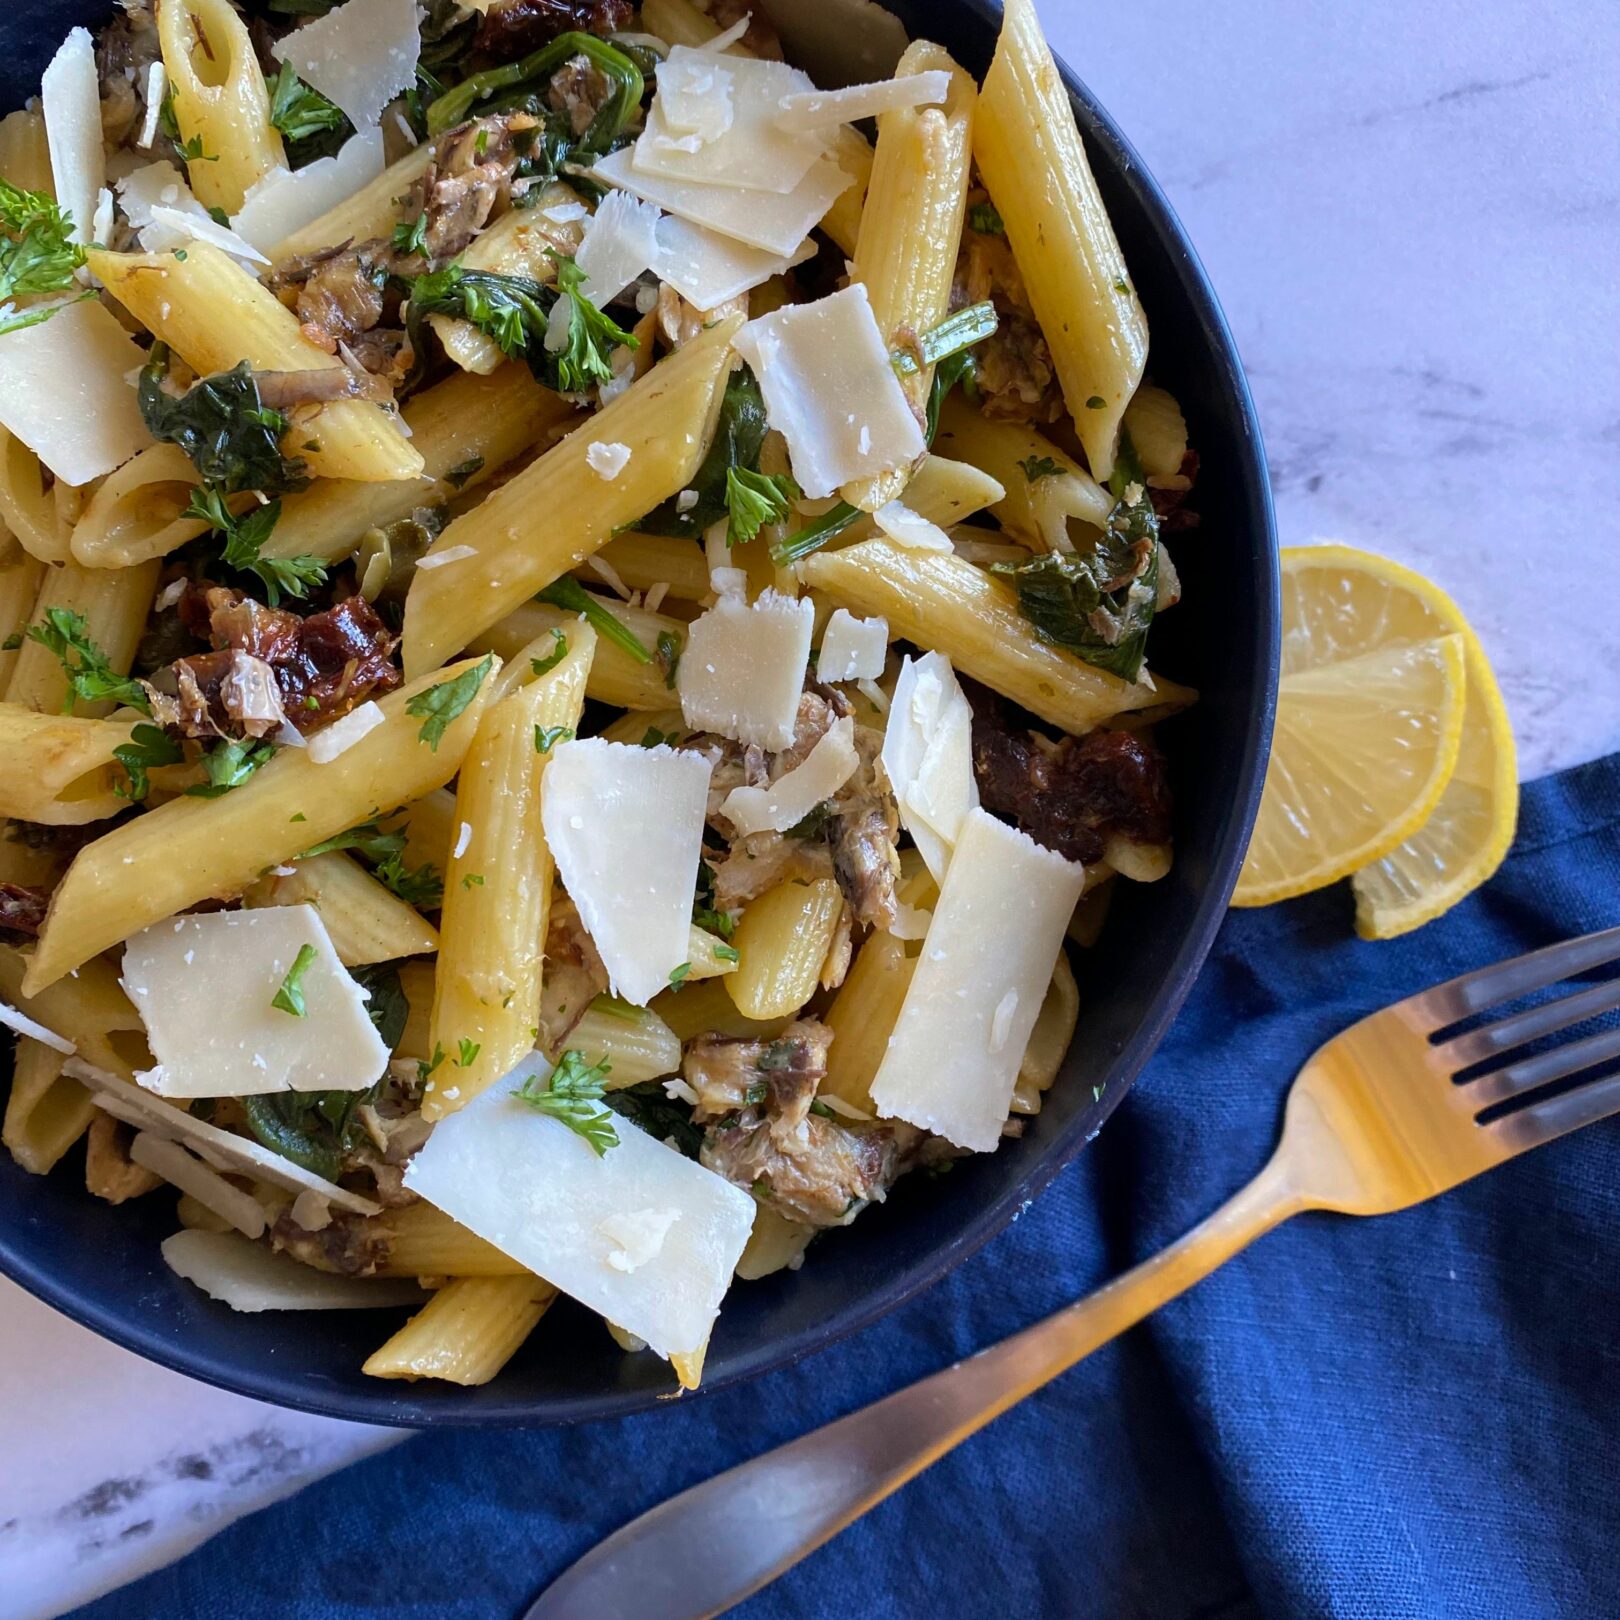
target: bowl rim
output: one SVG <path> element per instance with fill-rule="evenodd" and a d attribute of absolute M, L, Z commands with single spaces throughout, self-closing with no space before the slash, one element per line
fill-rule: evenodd
<path fill-rule="evenodd" d="M 697 1394 L 708 1394 L 786 1366 L 853 1335 L 916 1297 L 1006 1228 L 1091 1141 L 1137 1080 L 1192 987 L 1224 918 L 1259 802 L 1271 740 L 1280 663 L 1280 575 L 1275 513 L 1257 412 L 1232 334 L 1210 280 L 1180 220 L 1124 133 L 1077 74 L 1058 56 L 1058 71 L 1082 134 L 1116 177 L 1175 263 L 1184 293 L 1217 358 L 1217 389 L 1233 410 L 1241 454 L 1229 471 L 1258 528 L 1251 536 L 1266 586 L 1254 603 L 1261 678 L 1248 695 L 1243 747 L 1233 773 L 1224 830 L 1210 858 L 1211 882 L 1196 904 L 1194 923 L 1159 969 L 1160 984 L 1146 1015 L 1111 1059 L 1099 1113 L 1069 1121 L 1021 1177 L 979 1209 L 949 1243 L 929 1249 L 891 1283 L 834 1319 L 732 1354 L 726 1369 L 705 1379 Z M 434 1388 L 425 1398 L 412 1386 L 379 1381 L 378 1391 L 324 1391 L 305 1376 L 224 1359 L 165 1336 L 155 1325 L 123 1319 L 108 1300 L 68 1287 L 0 1232 L 0 1273 L 81 1326 L 148 1361 L 228 1392 L 306 1413 L 377 1426 L 409 1429 L 561 1426 L 617 1418 L 674 1404 L 661 1389 L 633 1388 L 555 1398 L 542 1409 L 531 1399 L 494 1400 L 485 1392 L 471 1405 L 457 1389 Z M 953 0 L 954 8 L 993 28 L 1001 12 L 996 0 Z"/>

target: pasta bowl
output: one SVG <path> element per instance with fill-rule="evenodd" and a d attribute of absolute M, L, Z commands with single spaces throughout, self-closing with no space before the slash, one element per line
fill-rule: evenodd
<path fill-rule="evenodd" d="M 1025 1135 L 961 1162 L 950 1178 L 907 1177 L 878 1216 L 818 1241 L 805 1267 L 733 1289 L 708 1350 L 705 1388 L 732 1383 L 774 1368 L 856 1330 L 918 1293 L 999 1231 L 1098 1131 L 1144 1067 L 1198 973 L 1234 886 L 1264 776 L 1278 668 L 1278 577 L 1273 517 L 1258 423 L 1229 330 L 1190 242 L 1120 130 L 1073 74 L 1064 73 L 1071 103 L 1152 330 L 1152 373 L 1179 398 L 1202 461 L 1197 497 L 1203 528 L 1176 548 L 1185 604 L 1155 630 L 1155 667 L 1201 692 L 1197 706 L 1165 727 L 1175 801 L 1175 867 L 1160 883 L 1126 886 L 1107 921 L 1106 948 L 1081 959 L 1081 1018 L 1063 1071 Z M 564 1300 L 496 1382 L 474 1389 L 380 1383 L 359 1370 L 386 1330 L 383 1311 L 240 1315 L 198 1293 L 164 1266 L 158 1244 L 175 1228 L 171 1197 L 158 1193 L 115 1210 L 87 1197 L 72 1172 L 33 1177 L 0 1160 L 0 1272 L 94 1331 L 165 1366 L 252 1397 L 342 1418 L 403 1426 L 559 1423 L 615 1416 L 651 1406 L 671 1390 L 669 1367 L 652 1357 L 615 1355 L 596 1317 Z M 992 0 L 767 1 L 791 55 L 827 86 L 887 73 L 909 33 L 934 38 L 978 78 L 990 64 L 999 18 Z M 36 92 L 40 70 L 69 26 L 102 21 L 111 7 L 92 0 L 31 0 L 0 21 L 0 90 L 8 107 Z"/>

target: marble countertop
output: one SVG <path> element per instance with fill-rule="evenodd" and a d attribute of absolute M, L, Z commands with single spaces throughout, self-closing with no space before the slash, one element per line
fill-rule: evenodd
<path fill-rule="evenodd" d="M 1178 0 L 1101 8 L 1074 0 L 1041 0 L 1053 43 L 1116 115 L 1181 215 L 1221 295 L 1254 386 L 1267 441 L 1284 544 L 1334 538 L 1385 552 L 1430 574 L 1453 591 L 1484 639 L 1517 725 L 1522 773 L 1529 778 L 1620 748 L 1620 538 L 1612 508 L 1620 467 L 1620 108 L 1615 107 L 1620 15 L 1610 0 L 1535 1 L 1241 0 L 1225 8 Z M 189 1382 L 100 1341 L 0 1280 L 0 1618 L 50 1617 L 183 1552 L 221 1525 L 346 1462 L 399 1440 L 394 1433 L 290 1414 Z"/>

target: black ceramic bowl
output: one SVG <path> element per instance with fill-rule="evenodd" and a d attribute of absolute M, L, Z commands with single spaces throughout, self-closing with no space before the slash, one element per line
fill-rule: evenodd
<path fill-rule="evenodd" d="M 1154 667 L 1201 690 L 1199 705 L 1164 729 L 1176 798 L 1176 860 L 1169 878 L 1152 886 L 1120 885 L 1101 949 L 1084 954 L 1080 1022 L 1065 1068 L 1024 1137 L 961 1163 L 949 1180 L 911 1177 L 854 1228 L 819 1239 L 804 1269 L 733 1288 L 708 1351 L 705 1388 L 757 1375 L 864 1326 L 927 1286 L 992 1236 L 1082 1148 L 1119 1104 L 1166 1029 L 1202 964 L 1236 878 L 1262 783 L 1278 666 L 1278 574 L 1272 510 L 1258 424 L 1233 342 L 1204 271 L 1165 200 L 1114 123 L 1072 74 L 1064 75 L 1105 198 L 1152 326 L 1152 373 L 1180 399 L 1202 464 L 1196 499 L 1203 527 L 1175 548 L 1185 601 L 1154 628 Z M 84 1193 L 77 1154 L 49 1178 L 28 1176 L 0 1154 L 0 1269 L 41 1299 L 113 1341 L 173 1369 L 253 1397 L 349 1419 L 413 1426 L 553 1423 L 600 1418 L 649 1407 L 672 1386 L 667 1366 L 651 1357 L 620 1355 L 592 1315 L 564 1300 L 499 1378 L 479 1390 L 367 1380 L 360 1364 L 401 1320 L 396 1312 L 238 1315 L 168 1272 L 158 1242 L 176 1228 L 171 1199 L 160 1193 L 114 1210 Z M 70 24 L 104 19 L 108 0 L 14 0 L 0 20 L 0 59 L 9 106 L 36 92 L 39 72 Z M 989 66 L 999 17 L 993 0 L 886 0 L 910 32 L 937 40 L 978 77 Z M 773 13 L 799 4 L 812 14 L 828 0 L 775 0 Z"/>

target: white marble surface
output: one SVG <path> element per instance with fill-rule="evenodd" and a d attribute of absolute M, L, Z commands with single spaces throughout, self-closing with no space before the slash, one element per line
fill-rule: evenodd
<path fill-rule="evenodd" d="M 1358 0 L 1143 1 L 1111 6 L 1044 0 L 1053 41 L 1120 119 L 1187 224 L 1222 297 L 1255 387 L 1270 453 L 1285 544 L 1332 537 L 1384 551 L 1429 572 L 1453 591 L 1485 638 L 1515 719 L 1527 778 L 1620 748 L 1620 527 L 1613 510 L 1620 470 L 1620 178 L 1620 9 L 1610 0 Z M 0 1617 L 50 1616 L 186 1550 L 214 1528 L 393 1438 L 390 1434 L 280 1412 L 185 1381 L 107 1346 L 0 1282 Z"/>

